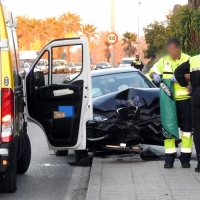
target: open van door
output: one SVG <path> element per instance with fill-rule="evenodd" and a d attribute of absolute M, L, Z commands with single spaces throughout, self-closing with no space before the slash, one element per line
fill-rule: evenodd
<path fill-rule="evenodd" d="M 71 38 L 69 39 L 61 39 L 52 41 L 44 48 L 31 66 L 25 80 L 25 88 L 26 114 L 28 121 L 34 122 L 41 127 L 45 134 L 50 148 L 55 150 L 82 149 L 86 149 L 86 124 L 88 120 L 92 120 L 92 101 L 90 63 L 90 58 L 87 38 Z M 81 73 L 71 75 L 72 71 L 67 65 L 68 62 L 72 63 L 79 62 L 83 63 Z M 48 74 L 44 75 L 37 67 L 41 59 L 45 59 L 48 60 Z M 74 77 L 67 82 L 66 81 L 68 76 Z"/>

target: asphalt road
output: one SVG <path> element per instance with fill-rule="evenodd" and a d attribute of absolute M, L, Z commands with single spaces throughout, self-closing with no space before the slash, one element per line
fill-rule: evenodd
<path fill-rule="evenodd" d="M 65 157 L 56 157 L 53 151 L 49 151 L 47 144 L 46 139 L 41 129 L 36 125 L 29 123 L 28 126 L 28 133 L 31 141 L 32 149 L 32 156 L 31 163 L 29 169 L 26 174 L 17 176 L 17 189 L 16 193 L 12 194 L 0 194 L 0 200 L 69 200 L 73 199 L 78 200 L 84 200 L 85 198 L 89 176 L 90 168 L 74 167 L 69 166 L 67 162 L 75 160 L 74 152 L 69 152 L 69 155 Z"/>

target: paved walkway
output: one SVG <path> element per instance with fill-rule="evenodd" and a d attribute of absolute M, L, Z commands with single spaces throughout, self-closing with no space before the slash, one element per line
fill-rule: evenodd
<path fill-rule="evenodd" d="M 182 169 L 178 160 L 176 160 L 175 165 L 173 169 L 164 169 L 163 167 L 164 161 L 152 161 L 146 162 L 142 161 L 139 157 L 132 157 L 122 158 L 118 156 L 114 157 L 109 158 L 94 158 L 91 172 L 90 177 L 86 200 L 196 200 L 200 199 L 200 174 L 194 172 L 194 168 L 196 165 L 196 161 L 191 161 L 191 169 Z"/>

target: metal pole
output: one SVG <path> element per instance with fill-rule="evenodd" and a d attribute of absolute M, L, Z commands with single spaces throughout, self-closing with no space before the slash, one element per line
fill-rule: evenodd
<path fill-rule="evenodd" d="M 140 7 L 141 1 L 139 0 L 138 3 L 138 55 L 140 55 L 140 38 L 139 34 L 141 33 L 139 32 L 140 26 Z"/>
<path fill-rule="evenodd" d="M 112 32 L 116 31 L 114 29 L 114 0 L 111 0 L 111 32 Z M 115 46 L 113 45 L 111 45 L 111 66 L 114 67 L 115 67 Z"/>

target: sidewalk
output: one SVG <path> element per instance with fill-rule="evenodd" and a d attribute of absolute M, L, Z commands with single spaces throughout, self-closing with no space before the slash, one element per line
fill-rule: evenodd
<path fill-rule="evenodd" d="M 173 169 L 164 169 L 163 167 L 164 161 L 152 161 L 146 162 L 142 161 L 139 157 L 130 157 L 122 158 L 118 156 L 109 158 L 94 158 L 91 172 L 90 177 L 86 200 L 195 200 L 200 199 L 200 174 L 194 172 L 194 167 L 196 167 L 196 161 L 191 161 L 191 169 L 182 169 L 177 158 L 175 165 Z"/>

